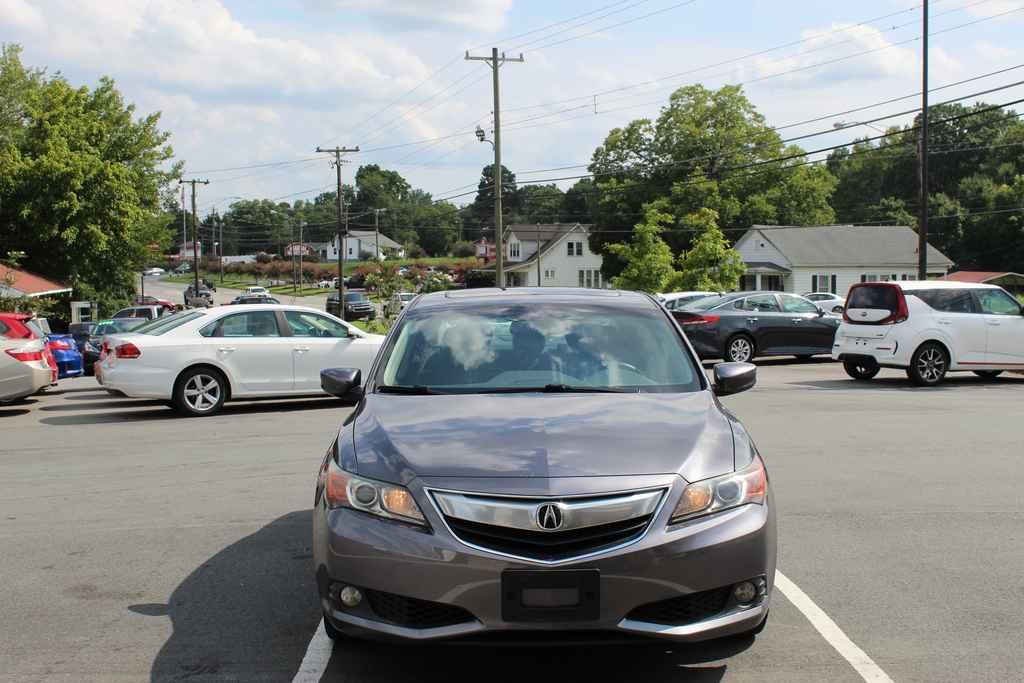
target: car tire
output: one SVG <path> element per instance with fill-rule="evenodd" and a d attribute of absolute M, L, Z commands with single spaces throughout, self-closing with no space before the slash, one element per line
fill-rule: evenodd
<path fill-rule="evenodd" d="M 188 369 L 180 375 L 175 385 L 173 397 L 173 406 L 180 414 L 191 417 L 197 417 L 213 415 L 220 411 L 225 401 L 228 389 L 227 381 L 219 371 L 213 368 L 200 366 Z"/>
<path fill-rule="evenodd" d="M 948 370 L 949 362 L 949 356 L 944 347 L 936 342 L 925 342 L 912 354 L 910 366 L 907 370 L 908 377 L 915 385 L 925 387 L 936 386 L 942 382 Z"/>
<path fill-rule="evenodd" d="M 753 339 L 745 334 L 738 334 L 729 338 L 725 346 L 723 356 L 726 361 L 731 362 L 751 362 L 755 356 L 756 348 Z"/>
<path fill-rule="evenodd" d="M 1004 372 L 1001 370 L 977 370 L 972 372 L 979 377 L 987 380 L 991 380 L 996 378 Z"/>
<path fill-rule="evenodd" d="M 867 381 L 872 379 L 879 373 L 880 369 L 877 363 L 866 361 L 850 361 L 848 360 L 843 362 L 844 369 L 850 378 L 860 381 Z"/>
<path fill-rule="evenodd" d="M 836 306 L 832 308 L 832 312 L 838 314 L 842 314 L 844 311 L 844 307 L 842 306 Z"/>

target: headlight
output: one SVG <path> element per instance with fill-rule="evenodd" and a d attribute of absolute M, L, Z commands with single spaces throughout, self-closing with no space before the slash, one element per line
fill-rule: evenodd
<path fill-rule="evenodd" d="M 409 491 L 403 487 L 358 477 L 341 469 L 332 458 L 328 458 L 327 465 L 322 474 L 324 496 L 330 508 L 346 507 L 379 516 L 425 526 L 426 520 Z"/>
<path fill-rule="evenodd" d="M 750 464 L 740 471 L 726 475 L 687 485 L 670 519 L 670 524 L 676 523 L 695 517 L 713 513 L 747 504 L 763 504 L 767 489 L 767 475 L 760 457 L 755 454 Z"/>

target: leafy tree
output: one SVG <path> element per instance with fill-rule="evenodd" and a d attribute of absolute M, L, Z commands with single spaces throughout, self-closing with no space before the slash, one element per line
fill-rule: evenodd
<path fill-rule="evenodd" d="M 631 242 L 627 244 L 619 243 L 607 244 L 607 250 L 625 262 L 625 266 L 619 275 L 613 278 L 612 283 L 617 288 L 655 293 L 665 290 L 667 284 L 676 276 L 671 249 L 660 236 L 661 231 L 673 223 L 674 217 L 670 214 L 664 212 L 667 202 L 660 200 L 644 207 L 645 211 L 645 220 L 635 225 Z"/>
<path fill-rule="evenodd" d="M 562 213 L 565 195 L 554 183 L 545 185 L 525 185 L 518 188 L 517 195 L 517 204 L 519 208 L 519 213 L 516 217 L 516 222 L 538 224 L 557 223 Z"/>
<path fill-rule="evenodd" d="M 472 242 L 468 241 L 458 241 L 453 244 L 452 245 L 450 250 L 452 255 L 458 257 L 471 257 L 475 255 L 475 248 Z"/>
<path fill-rule="evenodd" d="M 594 182 L 588 178 L 579 180 L 567 190 L 564 197 L 560 222 L 588 224 L 593 223 L 593 215 L 591 209 L 591 203 L 594 192 Z"/>
<path fill-rule="evenodd" d="M 382 169 L 376 164 L 362 166 L 358 169 L 355 175 L 356 196 L 352 209 L 354 213 L 359 213 L 376 208 L 390 208 L 403 201 L 407 198 L 412 188 L 406 180 L 396 171 Z"/>
<path fill-rule="evenodd" d="M 159 113 L 139 117 L 133 105 L 126 103 L 110 78 L 102 78 L 95 88 L 73 87 L 60 75 L 50 76 L 22 65 L 18 46 L 0 45 L 0 241 L 7 249 L 26 252 L 23 267 L 74 286 L 77 296 L 98 300 L 105 308 L 133 296 L 137 271 L 151 256 L 151 244 L 162 250 L 171 239 L 160 222 L 162 194 L 180 171 L 180 165 L 165 166 L 173 158 L 167 134 L 158 128 Z"/>
<path fill-rule="evenodd" d="M 471 206 L 474 219 L 480 225 L 494 226 L 494 203 L 495 199 L 494 188 L 495 183 L 494 164 L 483 167 L 479 181 L 477 194 Z M 516 176 L 504 166 L 502 166 L 502 214 L 505 225 L 509 222 L 508 218 L 518 212 Z"/>
<path fill-rule="evenodd" d="M 699 232 L 691 248 L 678 258 L 679 271 L 670 281 L 670 288 L 677 291 L 731 291 L 738 287 L 740 279 L 747 269 L 738 251 L 732 249 L 717 223 L 717 215 L 715 211 L 705 208 L 692 213 L 684 218 L 683 223 L 687 228 Z"/>

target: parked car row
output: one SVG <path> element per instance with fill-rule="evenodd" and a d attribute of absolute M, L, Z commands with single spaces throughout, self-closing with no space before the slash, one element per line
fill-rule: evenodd
<path fill-rule="evenodd" d="M 37 319 L 30 313 L 0 313 L 0 334 L 4 355 L 0 376 L 0 402 L 9 402 L 42 391 L 58 382 L 61 371 L 54 353 L 55 348 L 61 351 L 65 372 L 74 370 L 73 358 L 66 348 L 66 340 L 49 340 L 49 327 L 45 319 Z"/>

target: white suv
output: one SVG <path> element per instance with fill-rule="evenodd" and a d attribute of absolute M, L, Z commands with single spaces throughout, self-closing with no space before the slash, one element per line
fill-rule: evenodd
<path fill-rule="evenodd" d="M 846 373 L 856 380 L 872 380 L 881 367 L 905 369 L 909 378 L 920 386 L 936 386 L 950 371 L 972 371 L 983 378 L 994 378 L 1004 370 L 1024 369 L 1024 309 L 1010 294 L 997 286 L 943 281 L 866 282 L 852 286 L 849 292 L 843 321 L 836 333 L 832 357 L 843 362 Z"/>

